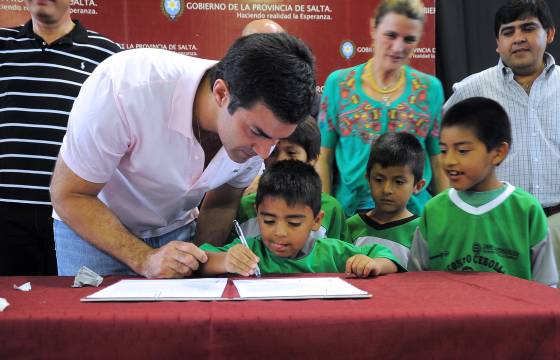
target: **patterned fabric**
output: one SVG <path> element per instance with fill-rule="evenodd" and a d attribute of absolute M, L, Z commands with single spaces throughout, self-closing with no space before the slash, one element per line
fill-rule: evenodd
<path fill-rule="evenodd" d="M 100 63 L 113 54 L 121 50 L 117 44 L 96 32 L 85 29 L 78 20 L 71 31 L 49 44 L 33 31 L 33 25 L 30 19 L 25 25 L 0 29 L 0 225 L 2 232 L 0 239 L 0 275 L 56 275 L 56 262 L 52 224 L 49 185 L 56 159 L 66 130 L 70 111 L 83 83 Z"/>
<path fill-rule="evenodd" d="M 117 44 L 95 32 L 85 29 L 77 20 L 72 31 L 49 45 L 41 37 L 33 32 L 31 20 L 24 25 L 13 28 L 0 28 L 0 174 L 0 202 L 41 205 L 50 205 L 50 197 L 48 189 L 51 175 L 67 127 L 68 117 L 74 101 L 83 83 L 100 62 L 121 49 Z"/>
<path fill-rule="evenodd" d="M 514 73 L 500 60 L 497 66 L 472 75 L 453 86 L 454 92 L 443 108 L 447 109 L 458 102 L 469 97 L 480 96 L 490 98 L 501 104 L 509 115 L 512 129 L 512 144 L 509 155 L 497 169 L 498 178 L 516 185 L 533 194 L 544 207 L 560 204 L 560 96 L 560 67 L 556 65 L 553 57 L 548 52 L 545 56 L 546 67 L 532 85 L 529 96 L 514 79 Z"/>
<path fill-rule="evenodd" d="M 361 77 L 366 64 L 362 64 L 354 67 L 335 71 L 328 78 L 325 85 L 319 118 L 322 140 L 321 146 L 333 150 L 338 171 L 333 186 L 335 196 L 341 203 L 348 217 L 358 209 L 366 209 L 374 207 L 365 173 L 370 151 L 370 144 L 379 136 L 387 132 L 399 132 L 404 131 L 415 135 L 426 151 L 426 162 L 424 170 L 424 177 L 429 185 L 432 175 L 429 157 L 439 153 L 439 132 L 443 94 L 441 83 L 434 77 L 405 66 L 406 87 L 402 95 L 389 105 L 371 98 L 362 91 Z M 412 198 L 408 208 L 415 213 L 419 214 L 425 202 L 431 197 L 425 188 L 421 193 Z"/>

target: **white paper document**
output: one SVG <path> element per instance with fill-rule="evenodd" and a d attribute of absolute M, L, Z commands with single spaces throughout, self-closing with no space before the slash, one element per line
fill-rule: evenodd
<path fill-rule="evenodd" d="M 32 290 L 32 287 L 30 281 L 19 286 L 14 284 L 13 287 L 14 289 L 22 291 L 27 292 Z"/>
<path fill-rule="evenodd" d="M 247 280 L 233 280 L 241 299 L 301 299 L 324 298 L 368 298 L 372 296 L 365 291 L 361 290 L 340 278 L 334 277 L 311 277 L 308 278 L 259 279 Z"/>
<path fill-rule="evenodd" d="M 8 302 L 5 298 L 0 298 L 0 312 L 5 310 L 10 304 Z"/>
<path fill-rule="evenodd" d="M 132 280 L 122 280 L 110 286 L 80 300 L 85 302 L 116 301 L 172 301 L 195 300 L 221 300 L 228 278 L 202 278 L 200 279 L 182 279 L 160 280 L 148 280 L 144 279 Z"/>

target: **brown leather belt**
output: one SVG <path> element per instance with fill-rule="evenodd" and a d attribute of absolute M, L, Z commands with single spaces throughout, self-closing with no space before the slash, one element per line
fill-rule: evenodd
<path fill-rule="evenodd" d="M 548 207 L 544 207 L 543 209 L 547 217 L 549 217 L 555 214 L 560 212 L 560 204 L 557 205 Z"/>

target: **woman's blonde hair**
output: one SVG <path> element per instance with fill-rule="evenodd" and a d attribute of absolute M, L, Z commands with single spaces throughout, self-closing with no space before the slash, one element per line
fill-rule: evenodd
<path fill-rule="evenodd" d="M 389 13 L 394 13 L 402 15 L 414 20 L 419 20 L 423 25 L 425 16 L 424 15 L 424 6 L 421 0 L 383 0 L 376 9 L 374 16 L 375 27 L 377 27 L 381 21 L 383 17 Z"/>

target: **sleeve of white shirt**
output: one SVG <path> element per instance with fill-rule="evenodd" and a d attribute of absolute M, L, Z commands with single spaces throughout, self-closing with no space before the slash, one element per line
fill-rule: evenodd
<path fill-rule="evenodd" d="M 228 182 L 229 185 L 236 188 L 245 188 L 251 184 L 254 179 L 260 172 L 263 165 L 263 159 L 258 156 L 249 159 L 243 166 L 239 172 L 239 174 Z"/>
<path fill-rule="evenodd" d="M 462 100 L 466 98 L 461 89 L 459 83 L 455 83 L 452 88 L 453 92 L 449 99 L 444 103 L 443 108 L 443 113 L 444 113 L 451 107 L 455 104 Z"/>
<path fill-rule="evenodd" d="M 483 96 L 483 93 L 479 90 L 480 84 L 479 80 L 481 75 L 477 74 L 473 74 L 452 86 L 453 93 L 449 98 L 443 105 L 443 113 L 445 113 L 450 107 L 463 100 L 469 98 L 479 96 Z"/>
<path fill-rule="evenodd" d="M 95 183 L 105 183 L 109 180 L 131 144 L 130 133 L 124 114 L 120 108 L 113 84 L 108 74 L 104 71 L 105 67 L 101 64 L 84 83 L 78 96 L 75 101 L 69 117 L 68 129 L 61 148 L 61 156 L 68 167 L 77 175 L 87 181 Z"/>
<path fill-rule="evenodd" d="M 559 281 L 557 268 L 554 256 L 554 251 L 552 245 L 551 234 L 548 230 L 546 238 L 531 248 L 531 254 L 532 274 L 533 280 L 553 287 L 557 287 Z"/>
<path fill-rule="evenodd" d="M 429 252 L 428 245 L 427 241 L 423 237 L 419 227 L 416 230 L 411 247 L 410 254 L 407 267 L 408 271 L 418 271 L 429 270 Z"/>

